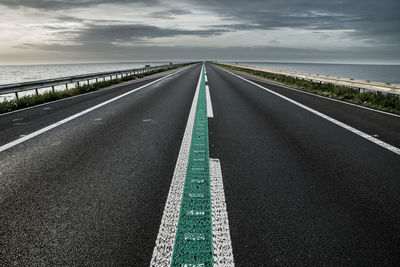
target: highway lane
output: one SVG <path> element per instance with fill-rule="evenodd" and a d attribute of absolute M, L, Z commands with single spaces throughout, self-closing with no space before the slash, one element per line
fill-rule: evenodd
<path fill-rule="evenodd" d="M 242 72 L 236 71 L 231 72 L 238 74 L 256 83 L 273 90 L 278 93 L 290 98 L 336 119 L 372 136 L 376 136 L 381 140 L 397 147 L 400 147 L 400 115 L 391 114 L 391 115 L 379 112 L 371 112 L 371 110 L 357 105 L 333 100 L 329 98 L 318 96 L 307 92 L 299 93 L 299 90 L 268 81 L 259 77 Z"/>
<path fill-rule="evenodd" d="M 398 155 L 289 102 L 232 75 L 208 63 L 207 70 L 214 117 L 209 121 L 210 141 L 210 157 L 220 159 L 224 182 L 235 263 L 239 266 L 397 266 L 400 262 L 400 199 L 398 193 L 400 189 L 400 159 Z M 371 119 L 375 125 L 387 125 L 385 120 L 392 121 L 386 136 L 385 128 L 381 129 L 382 135 L 396 145 L 398 138 L 399 118 L 364 110 L 346 115 L 352 107 L 343 108 L 343 104 L 314 97 L 308 104 L 324 111 L 331 110 L 330 114 L 358 127 Z M 274 86 L 273 89 L 302 101 L 306 96 Z"/>
<path fill-rule="evenodd" d="M 113 265 L 122 266 L 149 265 L 174 167 L 200 70 L 199 64 L 180 73 L 95 110 L 1 153 L 0 174 L 0 265 L 34 266 L 79 265 Z M 72 102 L 59 102 L 61 112 L 69 116 Z M 98 94 L 81 106 L 87 108 L 97 102 Z M 118 95 L 126 89 L 119 89 Z M 137 86 L 133 83 L 130 88 Z"/>
<path fill-rule="evenodd" d="M 181 70 L 181 69 L 154 74 L 143 78 L 130 81 L 116 85 L 97 91 L 47 103 L 40 105 L 4 114 L 0 114 L 0 146 L 16 139 L 21 136 L 26 135 L 60 120 L 82 111 L 89 107 L 94 106 L 107 100 L 122 94 L 156 80 L 159 78 Z"/>

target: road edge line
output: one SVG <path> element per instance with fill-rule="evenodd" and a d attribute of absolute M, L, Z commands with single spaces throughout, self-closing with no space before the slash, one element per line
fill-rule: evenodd
<path fill-rule="evenodd" d="M 298 102 L 294 100 L 280 94 L 272 90 L 258 84 L 240 76 L 224 69 L 220 68 L 222 70 L 228 73 L 260 88 L 266 90 L 266 91 L 275 95 L 310 112 L 326 120 L 330 121 L 330 122 L 347 130 L 384 148 L 396 154 L 400 155 L 400 149 L 376 138 L 365 133 L 353 127 L 339 121 L 331 117 L 313 109 Z"/>
<path fill-rule="evenodd" d="M 380 110 L 357 104 L 351 102 L 347 102 L 342 100 L 329 97 L 310 92 L 306 91 L 293 87 L 269 80 L 265 79 L 264 81 L 262 77 L 258 77 L 256 76 L 254 77 L 248 77 L 248 79 L 257 81 L 263 83 L 280 87 L 290 90 L 309 95 L 317 97 L 336 102 L 348 105 L 367 110 L 383 114 L 400 118 L 400 114 L 391 113 L 386 111 Z M 216 66 L 218 68 L 223 69 L 222 67 Z"/>
<path fill-rule="evenodd" d="M 0 114 L 0 117 L 5 116 L 24 111 L 32 109 L 41 107 L 47 105 L 64 101 L 75 98 L 89 95 L 114 89 L 118 87 L 123 86 L 133 85 L 140 82 L 144 82 L 147 81 L 142 79 L 146 79 L 149 80 L 153 78 L 149 77 L 142 77 L 144 78 L 140 78 L 127 81 L 105 87 L 95 91 L 85 93 L 72 96 L 56 100 L 47 102 L 40 104 L 28 107 L 15 110 Z M 176 74 L 189 68 L 194 66 L 195 64 L 182 68 L 180 69 L 176 69 L 176 72 L 174 72 L 168 75 L 175 74 Z"/>
<path fill-rule="evenodd" d="M 88 113 L 103 106 L 115 101 L 126 96 L 142 89 L 156 83 L 185 70 L 185 69 L 175 72 L 149 83 L 142 86 L 134 89 L 123 94 L 103 102 L 94 106 L 63 119 L 45 127 L 35 131 L 23 137 L 17 139 L 1 146 L 0 147 L 0 153 L 15 146 L 35 137 L 41 134 L 51 130 L 72 120 Z"/>

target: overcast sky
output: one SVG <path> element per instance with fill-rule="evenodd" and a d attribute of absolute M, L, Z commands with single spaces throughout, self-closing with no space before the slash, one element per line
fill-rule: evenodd
<path fill-rule="evenodd" d="M 375 63 L 400 63 L 400 0 L 228 0 L 189 0 L 185 1 L 161 0 L 0 0 L 0 64 L 128 61 L 209 59 L 241 61 L 249 60 L 260 61 Z"/>

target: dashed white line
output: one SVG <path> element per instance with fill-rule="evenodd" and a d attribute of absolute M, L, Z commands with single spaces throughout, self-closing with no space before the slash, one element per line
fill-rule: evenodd
<path fill-rule="evenodd" d="M 222 174 L 220 162 L 218 159 L 210 159 L 210 178 L 211 192 L 212 212 L 213 234 L 214 265 L 215 266 L 234 266 L 234 260 L 230 234 L 228 216 L 226 206 L 225 196 L 224 192 Z"/>
<path fill-rule="evenodd" d="M 396 154 L 400 155 L 400 149 L 378 139 L 359 130 L 352 127 L 333 118 L 313 109 L 298 102 L 294 100 L 280 94 L 274 91 L 249 80 L 224 69 L 220 68 L 222 70 L 232 75 L 250 83 L 273 94 L 306 110 L 333 123 L 366 139 L 392 152 Z"/>
<path fill-rule="evenodd" d="M 214 117 L 213 112 L 212 104 L 209 90 L 209 86 L 207 84 L 206 86 L 206 92 L 207 108 L 207 115 L 209 118 L 213 118 Z"/>
<path fill-rule="evenodd" d="M 201 72 L 189 115 L 179 153 L 169 191 L 162 218 L 158 234 L 151 261 L 150 266 L 170 266 L 171 264 L 175 239 L 177 229 L 183 191 L 191 143 L 198 97 L 201 80 Z"/>
<path fill-rule="evenodd" d="M 48 126 L 38 130 L 4 145 L 0 146 L 0 153 L 6 150 L 24 142 L 46 132 L 51 130 L 72 120 L 88 113 L 103 106 L 108 104 L 142 89 L 158 82 L 178 73 L 185 70 L 186 68 L 181 70 L 163 77 L 154 81 L 132 90 L 106 101 L 80 112 L 73 115 L 64 119 L 54 123 Z"/>

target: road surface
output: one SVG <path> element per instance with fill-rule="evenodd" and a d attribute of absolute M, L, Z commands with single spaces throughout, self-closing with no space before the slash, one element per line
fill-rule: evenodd
<path fill-rule="evenodd" d="M 213 263 L 217 266 L 363 266 L 399 266 L 400 259 L 400 117 L 304 93 L 243 75 L 238 75 L 206 62 L 204 68 L 198 64 L 84 95 L 0 116 L 0 265 L 33 266 L 136 266 Z M 201 210 L 185 209 L 188 198 L 200 198 L 206 203 Z M 205 194 L 189 192 L 189 182 L 204 183 Z M 192 218 L 196 229 L 189 233 L 184 229 L 185 219 Z M 185 244 L 201 244 L 203 251 L 190 247 L 191 255 L 183 253 Z M 190 171 L 204 170 L 204 178 L 192 177 Z M 202 157 L 196 158 L 194 153 L 200 153 Z"/>

